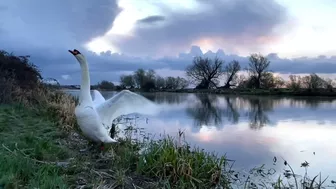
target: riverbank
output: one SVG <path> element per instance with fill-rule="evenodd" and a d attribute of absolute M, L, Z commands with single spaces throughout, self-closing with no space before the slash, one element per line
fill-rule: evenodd
<path fill-rule="evenodd" d="M 125 134 L 126 138 L 118 139 L 119 143 L 108 145 L 104 152 L 100 154 L 98 145 L 88 150 L 82 150 L 89 147 L 88 141 L 82 136 L 76 127 L 70 129 L 59 124 L 56 117 L 52 117 L 49 113 L 37 107 L 26 107 L 18 105 L 0 105 L 0 188 L 100 188 L 104 187 L 111 188 L 212 188 L 220 186 L 224 188 L 230 188 L 230 184 L 242 188 L 257 185 L 273 185 L 273 188 L 285 188 L 287 181 L 294 184 L 293 175 L 285 161 L 286 169 L 285 173 L 277 173 L 263 167 L 252 169 L 247 176 L 237 172 L 231 168 L 234 161 L 206 152 L 202 149 L 193 148 L 183 141 L 168 136 L 164 136 L 159 140 L 150 140 L 146 134 L 131 121 L 126 124 Z M 315 186 L 319 186 L 319 181 L 311 181 L 305 176 L 306 185 L 311 183 Z M 135 131 L 142 133 L 142 136 L 134 135 Z M 301 176 L 297 181 L 301 189 Z M 145 146 L 147 150 L 138 153 Z M 254 181 L 260 176 L 260 183 Z M 277 174 L 280 180 L 273 179 Z M 285 163 L 279 159 L 276 163 Z M 183 133 L 179 132 L 179 136 L 183 136 Z M 284 187 L 275 187 L 282 184 Z"/>
<path fill-rule="evenodd" d="M 316 91 L 311 91 L 306 89 L 296 90 L 287 89 L 283 88 L 285 89 L 212 89 L 208 90 L 194 89 L 190 89 L 168 90 L 154 90 L 151 92 L 165 92 L 186 93 L 195 93 L 214 94 L 218 94 L 237 95 L 249 95 L 270 96 L 317 96 L 332 97 L 336 97 L 336 91 L 332 91 L 325 89 L 320 89 Z"/>
<path fill-rule="evenodd" d="M 161 89 L 159 90 L 155 89 L 148 91 L 147 91 L 140 89 L 136 89 L 132 88 L 134 89 L 127 89 L 134 92 L 151 92 L 155 93 L 162 92 L 185 93 L 192 93 L 215 94 L 238 95 L 248 95 L 271 96 L 302 96 L 331 97 L 336 97 L 336 90 L 324 89 L 312 90 L 306 89 L 302 89 L 294 90 L 285 88 L 273 89 Z M 62 90 L 78 90 L 80 89 L 66 88 L 62 88 Z M 110 90 L 99 89 L 97 90 L 104 91 L 112 91 Z M 119 90 L 114 90 L 117 91 L 121 91 Z"/>
<path fill-rule="evenodd" d="M 166 137 L 161 141 L 143 140 L 131 137 L 135 128 L 129 125 L 126 139 L 119 139 L 119 143 L 109 145 L 102 155 L 98 150 L 98 146 L 87 151 L 81 150 L 88 147 L 88 141 L 80 135 L 80 132 L 76 129 L 66 131 L 59 126 L 56 120 L 51 118 L 47 113 L 36 108 L 29 108 L 17 105 L 0 105 L 0 155 L 0 188 L 83 188 L 96 188 L 100 187 L 117 188 L 191 188 L 195 186 L 202 188 L 213 188 L 218 185 L 228 188 L 229 181 L 227 173 L 221 171 L 227 169 L 228 163 L 226 157 L 218 157 L 198 149 L 193 149 L 183 144 L 178 146 L 172 138 Z M 139 155 L 139 149 L 146 146 L 147 151 Z"/>

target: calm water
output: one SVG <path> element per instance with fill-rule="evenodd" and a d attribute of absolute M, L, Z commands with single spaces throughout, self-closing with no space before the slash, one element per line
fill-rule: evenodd
<path fill-rule="evenodd" d="M 193 145 L 196 145 L 208 151 L 215 151 L 220 154 L 226 154 L 228 158 L 236 160 L 235 167 L 237 170 L 247 169 L 264 164 L 281 172 L 285 167 L 279 162 L 273 166 L 273 158 L 275 155 L 280 161 L 283 156 L 298 174 L 303 175 L 305 170 L 299 166 L 305 161 L 309 162 L 308 174 L 314 176 L 322 171 L 322 178 L 329 175 L 330 179 L 336 180 L 336 100 L 316 97 L 311 98 L 258 97 L 258 96 L 223 96 L 223 95 L 206 95 L 207 94 L 141 93 L 144 96 L 163 106 L 164 110 L 158 115 L 150 117 L 146 116 L 138 121 L 138 126 L 146 128 L 147 132 L 159 134 L 159 133 L 167 133 L 176 136 L 179 129 L 186 131 L 186 140 Z M 114 95 L 115 92 L 104 92 L 102 93 L 106 99 Z M 77 96 L 78 91 L 67 91 Z M 150 118 L 147 124 L 145 118 Z"/>

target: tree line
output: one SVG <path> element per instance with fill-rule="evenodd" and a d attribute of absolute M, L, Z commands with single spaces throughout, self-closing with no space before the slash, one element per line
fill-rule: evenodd
<path fill-rule="evenodd" d="M 164 90 L 165 89 L 184 89 L 188 87 L 190 82 L 186 79 L 181 77 L 174 77 L 170 76 L 166 77 L 163 77 L 157 74 L 154 70 L 150 69 L 146 71 L 147 70 L 141 69 L 139 69 L 135 71 L 132 74 L 126 75 L 125 74 L 120 76 L 120 83 L 119 85 L 115 85 L 111 82 L 104 80 L 98 83 L 97 85 L 93 86 L 93 88 L 97 88 L 109 90 L 112 90 L 117 89 L 115 90 L 124 89 L 140 89 L 146 91 L 148 91 L 154 89 Z"/>
<path fill-rule="evenodd" d="M 180 77 L 162 77 L 155 73 L 155 71 L 151 69 L 147 70 L 139 69 L 128 75 L 122 75 L 120 78 L 120 86 L 114 86 L 113 82 L 103 81 L 96 86 L 103 89 L 123 89 L 127 88 L 132 89 L 134 88 L 148 91 L 154 89 L 160 90 L 169 89 L 185 89 L 191 84 L 196 85 L 195 89 L 224 89 L 237 88 L 260 89 L 285 88 L 296 90 L 303 89 L 317 90 L 322 88 L 331 90 L 334 88 L 335 84 L 334 80 L 327 78 L 323 78 L 314 73 L 306 76 L 290 75 L 288 81 L 286 81 L 272 72 L 269 68 L 271 63 L 268 58 L 260 54 L 250 54 L 248 58 L 249 62 L 247 68 L 242 68 L 238 60 L 233 60 L 227 63 L 218 57 L 212 58 L 199 56 L 195 57 L 190 65 L 185 68 L 187 79 Z M 246 71 L 247 75 L 240 74 L 241 71 Z M 224 85 L 220 85 L 220 81 L 224 81 Z"/>
<path fill-rule="evenodd" d="M 221 88 L 228 89 L 233 87 L 238 88 L 262 89 L 281 88 L 287 88 L 296 90 L 299 89 L 311 89 L 311 90 L 324 88 L 327 89 L 332 89 L 335 85 L 334 80 L 327 78 L 323 78 L 314 73 L 306 76 L 290 75 L 288 81 L 286 81 L 269 70 L 271 62 L 264 56 L 255 53 L 250 55 L 248 58 L 249 62 L 247 67 L 242 69 L 239 62 L 237 60 L 233 60 L 227 64 L 222 60 L 216 57 L 212 59 L 207 57 L 195 57 L 191 65 L 186 68 L 186 74 L 191 82 L 196 83 L 196 89 L 202 89 Z M 246 71 L 247 76 L 238 73 L 241 71 Z M 224 80 L 224 85 L 220 86 L 220 80 Z"/>

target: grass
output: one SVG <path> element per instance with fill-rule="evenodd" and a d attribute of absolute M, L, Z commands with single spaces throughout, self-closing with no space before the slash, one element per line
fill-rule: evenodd
<path fill-rule="evenodd" d="M 179 146 L 175 143 L 174 139 L 169 136 L 158 141 L 151 141 L 144 152 L 140 157 L 137 169 L 139 173 L 153 178 L 153 177 L 166 182 L 169 188 L 210 188 L 219 185 L 227 187 L 229 185 L 227 177 L 222 172 L 226 167 L 227 162 L 225 157 L 219 157 L 214 154 L 209 153 L 197 148 L 190 150 L 188 146 Z"/>
<path fill-rule="evenodd" d="M 57 140 L 61 140 L 64 134 L 56 129 L 56 124 L 40 116 L 34 111 L 18 106 L 0 106 L 0 155 L 0 185 L 4 188 L 67 188 L 65 179 L 62 175 L 62 170 L 53 162 L 64 160 L 72 156 L 71 155 L 66 147 L 56 144 Z"/>

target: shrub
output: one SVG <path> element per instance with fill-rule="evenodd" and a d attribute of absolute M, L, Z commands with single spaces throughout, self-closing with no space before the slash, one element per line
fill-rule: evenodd
<path fill-rule="evenodd" d="M 76 125 L 76 122 L 74 114 L 74 110 L 76 103 L 76 99 L 70 95 L 64 93 L 54 88 L 51 88 L 42 82 L 43 79 L 37 66 L 29 62 L 29 56 L 16 56 L 0 50 L 0 103 L 7 104 L 14 103 L 36 108 L 42 113 L 47 113 L 53 116 L 57 115 L 58 120 L 57 121 L 67 129 Z"/>

